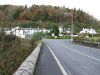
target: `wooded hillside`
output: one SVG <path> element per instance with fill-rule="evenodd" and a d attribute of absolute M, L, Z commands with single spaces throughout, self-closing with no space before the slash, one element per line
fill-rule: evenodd
<path fill-rule="evenodd" d="M 81 30 L 83 27 L 86 28 L 91 28 L 91 27 L 97 30 L 98 31 L 99 31 L 100 25 L 100 21 L 99 21 L 91 15 L 90 15 L 82 10 L 80 9 L 76 10 L 75 8 L 73 9 L 66 8 L 64 7 L 50 6 L 40 5 L 42 6 L 36 5 L 32 5 L 32 6 L 28 8 L 25 4 L 25 6 L 21 6 L 5 5 L 0 5 L 0 26 L 3 27 L 1 26 L 8 27 L 13 27 L 17 26 L 24 27 L 40 27 L 51 28 L 53 23 L 56 23 L 58 25 L 64 25 L 62 26 L 70 28 L 72 21 L 72 16 L 68 14 L 72 14 L 73 16 L 73 22 L 75 27 L 75 31 L 77 32 Z"/>

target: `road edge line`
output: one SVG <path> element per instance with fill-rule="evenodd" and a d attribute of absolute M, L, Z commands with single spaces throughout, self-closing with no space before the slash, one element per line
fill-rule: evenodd
<path fill-rule="evenodd" d="M 63 74 L 64 75 L 68 75 L 68 73 L 67 73 L 62 65 L 56 56 L 47 44 L 46 45 L 49 49 L 54 58 L 58 65 L 60 69 Z"/>

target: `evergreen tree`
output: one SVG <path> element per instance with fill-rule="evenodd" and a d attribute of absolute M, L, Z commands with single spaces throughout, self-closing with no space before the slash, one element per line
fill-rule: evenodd
<path fill-rule="evenodd" d="M 53 25 L 52 30 L 52 34 L 53 32 L 55 36 L 59 36 L 59 27 L 57 25 Z"/>

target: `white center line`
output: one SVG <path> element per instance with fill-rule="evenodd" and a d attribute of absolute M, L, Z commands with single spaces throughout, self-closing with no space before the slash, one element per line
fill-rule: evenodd
<path fill-rule="evenodd" d="M 90 58 L 100 62 L 100 59 L 98 59 L 94 57 L 88 55 L 80 52 L 71 48 L 70 49 L 67 45 L 67 47 L 63 45 L 62 46 L 70 50 L 78 53 L 82 55 Z"/>
<path fill-rule="evenodd" d="M 46 44 L 50 51 L 57 63 L 59 67 L 63 74 L 64 75 L 68 75 L 68 73 L 67 73 L 62 65 L 58 59 L 50 48 L 47 44 Z"/>

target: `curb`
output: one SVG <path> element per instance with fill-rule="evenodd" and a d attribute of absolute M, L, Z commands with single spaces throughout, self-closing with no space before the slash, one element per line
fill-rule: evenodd
<path fill-rule="evenodd" d="M 13 75 L 33 75 L 37 61 L 40 51 L 40 49 L 42 45 L 42 43 L 39 43 L 39 44 L 34 50 L 27 58 L 22 64 L 15 72 Z"/>

